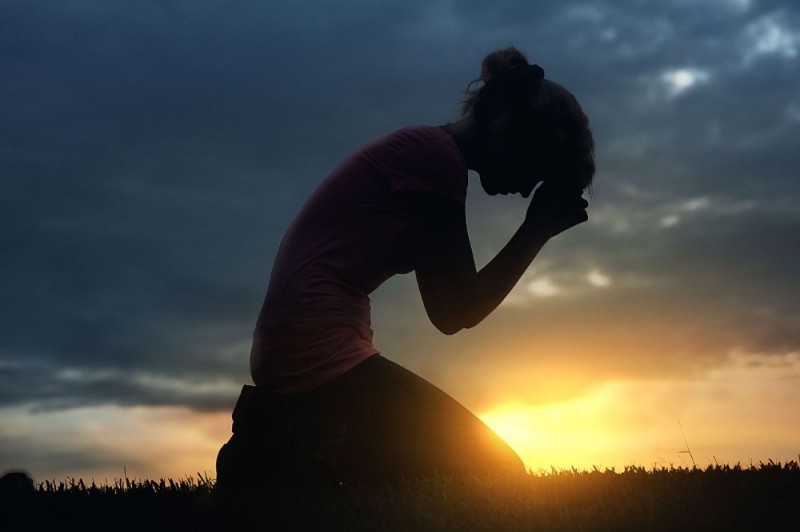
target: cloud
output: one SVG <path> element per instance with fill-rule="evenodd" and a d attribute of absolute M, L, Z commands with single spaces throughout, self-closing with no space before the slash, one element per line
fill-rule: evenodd
<path fill-rule="evenodd" d="M 777 10 L 760 17 L 748 25 L 745 30 L 745 38 L 750 42 L 744 57 L 745 64 L 749 64 L 759 56 L 770 55 L 776 55 L 785 59 L 793 59 L 797 58 L 800 45 L 800 32 L 797 24 L 798 20 L 797 16 L 792 17 L 786 10 Z"/>
<path fill-rule="evenodd" d="M 21 468 L 27 470 L 37 483 L 46 480 L 62 480 L 66 477 L 81 478 L 88 483 L 93 479 L 99 484 L 125 478 L 136 479 L 183 478 L 199 473 L 215 478 L 214 464 L 217 450 L 230 435 L 230 413 L 200 414 L 183 408 L 169 407 L 158 408 L 105 406 L 101 407 L 79 408 L 56 412 L 39 412 L 26 409 L 0 409 L 4 427 L 0 440 L 0 471 Z"/>
<path fill-rule="evenodd" d="M 201 412 L 230 409 L 239 383 L 248 382 L 247 346 L 281 235 L 312 188 L 340 158 L 371 137 L 410 123 L 442 123 L 455 117 L 465 84 L 477 76 L 483 53 L 514 43 L 578 96 L 591 118 L 597 142 L 598 175 L 588 223 L 549 243 L 505 305 L 476 329 L 444 339 L 427 323 L 412 277 L 394 279 L 373 298 L 376 343 L 384 353 L 440 384 L 471 406 L 489 404 L 502 391 L 532 402 L 581 393 L 600 377 L 696 374 L 723 359 L 734 345 L 773 357 L 797 348 L 798 236 L 798 126 L 797 9 L 789 2 L 724 1 L 549 3 L 425 2 L 245 3 L 181 2 L 166 4 L 8 2 L 4 8 L 5 31 L 0 34 L 4 95 L 0 117 L 8 132 L 0 170 L 1 239 L 6 249 L 0 269 L 0 390 L 4 422 L 25 404 L 45 416 L 73 409 L 179 405 Z M 475 256 L 482 265 L 503 245 L 524 216 L 525 203 L 516 198 L 486 198 L 473 188 L 468 201 Z"/>
<path fill-rule="evenodd" d="M 606 275 L 596 269 L 591 271 L 587 275 L 587 279 L 589 283 L 593 286 L 600 288 L 604 288 L 610 286 L 612 283 L 612 279 Z"/>
<path fill-rule="evenodd" d="M 237 379 L 226 366 L 228 375 L 215 375 L 205 367 L 198 369 L 189 369 L 177 374 L 162 366 L 150 371 L 123 368 L 109 363 L 106 367 L 69 366 L 61 362 L 57 364 L 43 361 L 5 362 L 0 369 L 0 382 L 3 386 L 0 395 L 0 406 L 23 406 L 40 411 L 69 410 L 80 407 L 109 405 L 130 406 L 142 405 L 155 406 L 183 405 L 199 411 L 227 410 L 245 382 L 241 370 Z"/>
<path fill-rule="evenodd" d="M 684 69 L 671 70 L 664 72 L 661 77 L 661 81 L 666 85 L 667 96 L 671 98 L 675 98 L 697 86 L 708 82 L 710 78 L 709 73 L 704 70 L 689 68 L 682 68 Z"/>

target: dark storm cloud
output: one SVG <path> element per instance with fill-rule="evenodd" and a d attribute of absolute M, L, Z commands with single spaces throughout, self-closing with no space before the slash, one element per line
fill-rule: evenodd
<path fill-rule="evenodd" d="M 157 406 L 187 404 L 198 410 L 222 410 L 231 408 L 231 397 L 240 390 L 241 378 L 235 380 L 216 377 L 206 374 L 193 374 L 190 370 L 171 377 L 161 366 L 153 373 L 115 369 L 74 369 L 63 365 L 59 366 L 42 363 L 31 363 L 23 361 L 14 366 L 10 365 L 0 368 L 0 404 L 7 406 L 25 405 L 37 411 L 48 411 L 95 405 L 146 406 Z"/>
<path fill-rule="evenodd" d="M 5 2 L 0 35 L 2 194 L 0 319 L 1 404 L 33 402 L 48 408 L 101 403 L 188 404 L 201 408 L 225 408 L 222 391 L 187 392 L 181 384 L 247 379 L 247 344 L 279 239 L 305 196 L 338 159 L 371 137 L 410 123 L 440 123 L 455 117 L 461 88 L 478 74 L 479 60 L 488 50 L 514 42 L 576 93 L 591 117 L 598 143 L 599 169 L 595 205 L 649 220 L 622 236 L 601 225 L 552 248 L 553 262 L 596 261 L 616 272 L 666 277 L 665 291 L 706 291 L 710 299 L 731 296 L 731 322 L 745 323 L 756 307 L 762 309 L 759 330 L 747 338 L 763 347 L 791 346 L 791 313 L 799 310 L 781 287 L 796 287 L 797 181 L 800 77 L 797 73 L 798 9 L 788 2 L 686 1 L 672 2 L 267 2 L 77 3 Z M 393 353 L 414 352 L 424 343 L 440 344 L 427 332 L 417 337 L 411 330 L 425 323 L 416 294 L 406 295 L 407 279 L 376 297 L 396 300 L 389 316 L 376 316 L 377 343 Z M 671 203 L 700 196 L 758 203 L 755 212 L 727 218 L 684 215 L 680 225 L 664 229 L 657 222 Z M 497 204 L 471 196 L 471 208 L 493 221 L 476 230 L 476 252 L 512 229 Z M 692 68 L 708 77 L 674 95 L 665 74 Z M 632 294 L 622 291 L 606 303 L 621 308 Z M 625 196 L 626 185 L 642 191 L 636 198 Z M 427 366 L 430 372 L 442 371 L 440 362 Z"/>

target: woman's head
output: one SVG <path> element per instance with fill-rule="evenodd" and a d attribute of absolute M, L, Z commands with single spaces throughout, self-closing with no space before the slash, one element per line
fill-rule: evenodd
<path fill-rule="evenodd" d="M 582 191 L 590 186 L 595 172 L 593 149 L 594 145 L 588 119 L 574 96 L 562 86 L 544 78 L 544 71 L 536 65 L 530 65 L 525 55 L 512 47 L 489 53 L 483 60 L 480 79 L 470 84 L 462 110 L 464 115 L 473 117 L 480 136 L 487 152 L 484 171 L 479 170 L 483 179 L 485 174 L 509 172 L 524 176 L 527 181 L 520 189 L 530 191 L 539 181 L 547 181 L 559 186 Z M 472 85 L 483 82 L 477 89 L 471 89 Z"/>

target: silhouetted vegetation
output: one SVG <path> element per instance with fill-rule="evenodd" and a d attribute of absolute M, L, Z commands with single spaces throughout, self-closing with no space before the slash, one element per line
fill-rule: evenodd
<path fill-rule="evenodd" d="M 288 530 L 770 530 L 796 529 L 797 508 L 800 503 L 800 467 L 794 461 L 783 464 L 772 462 L 749 466 L 713 465 L 704 469 L 677 467 L 653 469 L 630 467 L 621 472 L 610 470 L 556 470 L 512 477 L 497 477 L 462 480 L 434 477 L 378 486 L 336 486 L 314 490 L 283 486 L 236 497 L 216 493 L 212 479 L 202 476 L 180 480 L 117 480 L 112 484 L 98 485 L 81 480 L 45 481 L 32 490 L 4 494 L 0 506 L 2 530 Z"/>

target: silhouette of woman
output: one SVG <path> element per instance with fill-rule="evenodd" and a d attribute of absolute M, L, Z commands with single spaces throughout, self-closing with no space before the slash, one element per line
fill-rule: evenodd
<path fill-rule="evenodd" d="M 524 54 L 512 47 L 489 54 L 484 60 L 477 88 L 468 87 L 461 120 L 438 127 L 413 125 L 373 141 L 346 158 L 316 189 L 288 230 L 280 246 L 254 334 L 250 362 L 254 386 L 245 386 L 233 413 L 233 434 L 216 458 L 219 488 L 254 488 L 265 482 L 356 482 L 389 480 L 435 473 L 456 476 L 525 470 L 517 454 L 467 409 L 427 381 L 383 357 L 373 346 L 368 295 L 392 275 L 414 270 L 426 312 L 434 325 L 446 335 L 477 325 L 502 302 L 546 242 L 555 235 L 588 219 L 582 194 L 594 176 L 593 141 L 587 119 L 576 99 L 563 87 L 545 78 L 541 67 L 529 64 Z M 518 193 L 527 198 L 539 183 L 522 224 L 503 249 L 482 269 L 477 272 L 466 227 L 465 206 L 468 168 L 477 172 L 488 195 Z"/>

